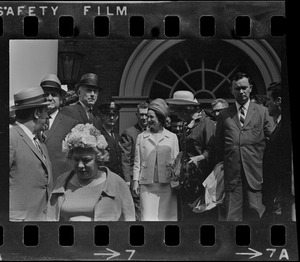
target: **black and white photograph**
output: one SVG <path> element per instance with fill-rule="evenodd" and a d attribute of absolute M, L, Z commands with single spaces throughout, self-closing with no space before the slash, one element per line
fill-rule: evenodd
<path fill-rule="evenodd" d="M 284 33 L 273 36 L 269 33 L 272 15 L 262 12 L 260 20 L 254 13 L 264 7 L 269 9 L 279 24 L 284 16 L 284 2 L 270 3 L 265 2 L 244 4 L 220 1 L 218 11 L 216 2 L 194 2 L 146 3 L 106 2 L 68 3 L 48 1 L 44 3 L 0 4 L 0 17 L 3 29 L 0 38 L 3 57 L 1 73 L 4 95 L 1 99 L 1 145 L 3 149 L 1 155 L 0 259 L 5 260 L 168 260 L 298 260 L 294 167 L 286 41 Z M 34 30 L 25 31 L 26 17 L 39 19 L 26 22 L 40 25 L 40 30 L 49 27 L 50 35 L 42 31 L 34 37 L 28 37 Z M 73 34 L 62 37 L 62 16 L 65 30 L 71 21 Z M 19 22 L 14 32 L 8 32 L 4 27 L 11 21 Z M 248 17 L 238 10 L 244 6 L 250 12 Z M 226 31 L 230 21 L 233 32 Z M 245 31 L 248 22 L 250 29 Z"/>

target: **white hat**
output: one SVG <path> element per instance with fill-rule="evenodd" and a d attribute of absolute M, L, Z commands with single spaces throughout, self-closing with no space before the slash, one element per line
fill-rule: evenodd
<path fill-rule="evenodd" d="M 178 91 L 174 92 L 173 97 L 172 99 L 166 99 L 167 103 L 171 104 L 172 105 L 199 105 L 198 101 L 195 98 L 193 93 L 189 91 L 183 90 Z"/>

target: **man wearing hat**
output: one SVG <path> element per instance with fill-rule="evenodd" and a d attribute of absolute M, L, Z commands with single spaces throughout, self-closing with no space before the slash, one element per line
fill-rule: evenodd
<path fill-rule="evenodd" d="M 122 170 L 122 149 L 120 141 L 121 141 L 120 135 L 116 132 L 115 132 L 114 128 L 119 116 L 119 111 L 120 107 L 112 101 L 99 105 L 99 110 L 100 112 L 102 125 L 101 128 L 101 132 L 105 138 L 108 144 L 108 148 L 110 160 L 106 165 L 111 171 L 115 173 L 124 178 Z"/>
<path fill-rule="evenodd" d="M 75 125 L 79 124 L 79 121 L 66 115 L 61 113 L 60 108 L 62 104 L 62 98 L 66 95 L 66 91 L 61 88 L 61 83 L 55 74 L 47 74 L 42 80 L 40 84 L 44 91 L 46 96 L 47 101 L 49 101 L 48 107 L 49 121 L 49 125 L 48 130 L 44 131 L 45 137 L 44 142 L 48 150 L 48 151 L 52 165 L 53 173 L 53 181 L 55 181 L 58 176 L 72 169 L 72 167 L 66 159 L 64 153 L 62 153 L 62 142 L 65 138 L 65 137 Z"/>
<path fill-rule="evenodd" d="M 79 122 L 84 124 L 89 123 L 93 124 L 97 129 L 101 130 L 101 121 L 99 117 L 94 114 L 93 109 L 98 97 L 99 92 L 101 88 L 98 83 L 98 76 L 93 73 L 87 73 L 82 76 L 80 80 L 75 86 L 77 89 L 77 93 L 79 100 L 76 104 L 63 107 L 60 112 L 78 120 Z"/>
<path fill-rule="evenodd" d="M 14 95 L 14 99 L 15 105 L 11 107 L 15 111 L 16 117 L 16 123 L 9 129 L 10 135 L 10 144 L 9 179 L 10 183 L 9 206 L 9 216 L 11 221 L 45 221 L 46 217 L 46 209 L 47 203 L 52 187 L 53 181 L 51 163 L 46 146 L 40 141 L 37 136 L 39 132 L 44 131 L 47 122 L 49 117 L 47 111 L 47 106 L 51 103 L 46 100 L 42 87 L 34 87 L 21 90 Z"/>
<path fill-rule="evenodd" d="M 199 112 L 199 103 L 192 92 L 184 90 L 174 91 L 173 98 L 166 100 L 170 107 L 184 123 L 183 129 L 183 133 L 180 140 L 181 149 L 184 153 L 184 158 L 188 163 L 188 172 L 191 174 L 196 174 L 198 185 L 191 181 L 189 189 L 183 197 L 182 201 L 184 204 L 182 207 L 182 220 L 185 221 L 197 222 L 201 217 L 204 218 L 207 216 L 216 218 L 216 214 L 198 214 L 193 212 L 191 207 L 187 204 L 192 204 L 204 191 L 202 183 L 211 171 L 214 163 L 212 157 L 214 145 L 213 143 L 214 139 L 215 126 L 212 120 Z M 194 176 L 189 176 L 189 179 Z"/>

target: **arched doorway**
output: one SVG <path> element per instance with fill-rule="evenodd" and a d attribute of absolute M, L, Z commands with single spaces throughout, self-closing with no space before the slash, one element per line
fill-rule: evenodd
<path fill-rule="evenodd" d="M 144 40 L 136 49 L 131 56 L 124 70 L 120 85 L 119 97 L 114 98 L 123 104 L 123 115 L 120 115 L 120 131 L 130 124 L 130 116 L 134 112 L 137 103 L 143 101 L 147 98 L 153 99 L 157 97 L 166 98 L 172 97 L 173 92 L 180 89 L 191 90 L 202 103 L 209 103 L 213 98 L 222 97 L 230 101 L 232 97 L 229 91 L 229 87 L 231 83 L 230 79 L 236 72 L 241 71 L 247 72 L 254 79 L 254 92 L 261 94 L 265 94 L 265 89 L 271 82 L 280 81 L 280 72 L 281 62 L 277 54 L 265 40 Z M 122 117 L 127 120 L 122 120 Z"/>

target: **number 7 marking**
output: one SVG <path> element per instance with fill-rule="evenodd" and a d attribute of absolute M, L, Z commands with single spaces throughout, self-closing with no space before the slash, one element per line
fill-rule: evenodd
<path fill-rule="evenodd" d="M 272 257 L 276 250 L 277 249 L 269 248 L 265 250 L 267 251 L 271 251 L 270 257 Z"/>
<path fill-rule="evenodd" d="M 132 260 L 131 259 L 135 252 L 135 250 L 126 250 L 126 252 L 131 252 L 131 254 L 128 259 L 128 260 Z"/>

